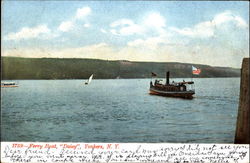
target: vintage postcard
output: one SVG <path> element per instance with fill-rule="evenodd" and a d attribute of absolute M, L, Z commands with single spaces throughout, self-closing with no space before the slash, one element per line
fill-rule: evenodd
<path fill-rule="evenodd" d="M 187 162 L 244 162 L 249 159 L 249 145 L 234 145 L 235 140 L 240 97 L 242 60 L 249 56 L 249 1 L 28 1 L 2 0 L 1 75 L 1 141 L 3 145 L 1 158 L 3 162 Z M 94 151 L 99 151 L 94 156 Z"/>

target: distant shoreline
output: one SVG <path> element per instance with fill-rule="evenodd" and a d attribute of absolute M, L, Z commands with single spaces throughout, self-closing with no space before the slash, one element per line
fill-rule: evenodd
<path fill-rule="evenodd" d="M 215 67 L 207 65 L 195 64 L 188 63 L 168 62 L 134 62 L 122 60 L 114 61 L 110 61 L 95 59 L 88 59 L 64 58 L 66 59 L 58 58 L 30 58 L 8 57 L 2 57 L 2 80 L 50 80 L 57 79 L 55 80 L 66 79 L 87 79 L 92 74 L 94 74 L 94 79 L 114 79 L 118 78 L 123 79 L 140 79 L 151 78 L 151 72 L 156 73 L 159 78 L 165 78 L 166 71 L 170 71 L 170 78 L 217 78 L 240 77 L 240 69 L 228 67 Z M 197 67 L 202 70 L 199 76 L 193 75 L 192 77 L 191 67 L 193 66 Z"/>

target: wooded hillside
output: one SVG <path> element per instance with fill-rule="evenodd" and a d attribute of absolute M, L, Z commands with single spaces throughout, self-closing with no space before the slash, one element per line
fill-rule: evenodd
<path fill-rule="evenodd" d="M 165 77 L 166 70 L 171 72 L 171 77 L 179 77 L 183 78 L 192 76 L 191 65 L 201 69 L 201 75 L 193 77 L 240 77 L 240 69 L 231 68 L 227 67 L 214 67 L 206 65 L 202 65 L 183 63 L 168 62 L 164 63 L 152 62 L 141 62 L 119 61 L 112 61 L 92 59 L 70 59 L 48 58 L 29 58 L 7 57 L 2 57 L 1 60 L 2 75 L 2 79 L 84 79 L 88 78 L 91 74 L 95 74 L 95 78 L 104 79 L 110 79 L 119 77 L 122 78 L 147 78 L 151 77 L 151 72 L 156 73 L 158 77 Z"/>

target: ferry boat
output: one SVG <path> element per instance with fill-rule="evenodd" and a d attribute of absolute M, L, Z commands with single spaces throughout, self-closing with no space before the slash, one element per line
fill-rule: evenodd
<path fill-rule="evenodd" d="M 155 79 L 154 84 L 153 83 L 151 79 L 150 86 L 150 90 L 149 88 L 150 94 L 155 95 L 165 96 L 172 97 L 178 97 L 183 98 L 192 99 L 194 94 L 195 94 L 194 83 L 193 81 L 189 81 L 187 82 L 183 80 L 183 82 L 174 82 L 170 83 L 169 76 L 170 76 L 170 72 L 168 71 L 166 74 L 166 83 L 164 84 L 163 85 L 162 80 Z"/>
<path fill-rule="evenodd" d="M 1 87 L 18 87 L 17 83 L 13 82 L 1 82 Z"/>

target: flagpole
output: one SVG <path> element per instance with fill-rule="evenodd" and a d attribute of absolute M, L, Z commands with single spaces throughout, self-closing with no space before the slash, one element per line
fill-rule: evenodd
<path fill-rule="evenodd" d="M 191 78 L 191 82 L 193 82 L 193 65 L 191 68 L 191 74 L 192 72 Z M 194 87 L 193 89 L 193 84 L 191 84 L 191 88 L 193 91 Z"/>
<path fill-rule="evenodd" d="M 191 70 L 192 76 L 191 77 L 191 81 L 193 81 L 193 67 Z"/>

